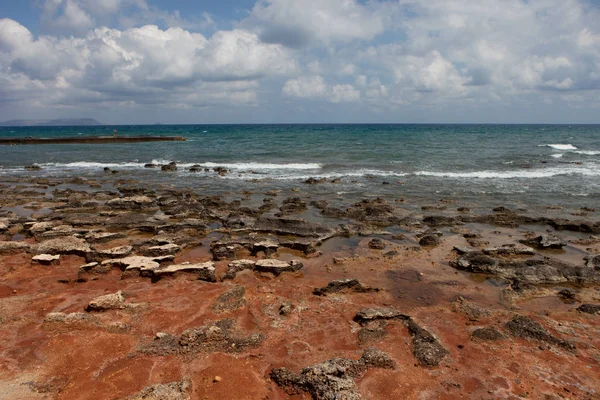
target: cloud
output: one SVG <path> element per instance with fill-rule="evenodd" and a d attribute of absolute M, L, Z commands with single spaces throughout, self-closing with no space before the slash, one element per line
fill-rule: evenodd
<path fill-rule="evenodd" d="M 30 100 L 39 105 L 74 105 L 84 103 L 120 104 L 126 102 L 133 104 L 158 103 L 170 106 L 207 106 L 213 104 L 256 104 L 259 81 L 264 78 L 292 74 L 297 67 L 288 50 L 279 45 L 262 43 L 255 34 L 239 30 L 216 32 L 211 38 L 179 28 L 162 29 L 152 25 L 124 30 L 99 28 L 80 38 L 61 38 L 42 36 L 36 39 L 25 27 L 10 19 L 1 19 L 0 24 L 0 73 L 3 83 L 0 93 L 13 99 Z"/>
<path fill-rule="evenodd" d="M 257 32 L 262 40 L 272 43 L 279 43 L 294 48 L 306 46 L 312 44 L 326 44 L 356 40 L 370 40 L 384 31 L 384 25 L 382 17 L 370 6 L 361 4 L 355 0 L 304 0 L 300 1 L 278 0 L 261 0 L 256 3 L 247 19 L 241 23 L 243 27 Z"/>
<path fill-rule="evenodd" d="M 356 90 L 352 85 L 348 84 L 328 85 L 322 76 L 317 75 L 315 76 L 304 76 L 286 81 L 282 89 L 283 94 L 289 97 L 295 98 L 312 99 L 319 99 L 334 103 L 356 102 L 360 100 L 360 91 Z"/>

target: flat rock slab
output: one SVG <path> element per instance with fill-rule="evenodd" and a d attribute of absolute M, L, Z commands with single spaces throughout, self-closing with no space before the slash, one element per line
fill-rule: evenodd
<path fill-rule="evenodd" d="M 296 260 L 288 262 L 280 260 L 267 259 L 257 261 L 255 265 L 255 271 L 260 272 L 271 273 L 277 276 L 284 272 L 295 272 L 303 268 L 303 265 L 300 261 Z"/>
<path fill-rule="evenodd" d="M 235 260 L 228 264 L 228 270 L 222 280 L 230 279 L 234 279 L 239 272 L 246 270 L 254 270 L 256 262 L 252 260 L 243 259 L 241 260 Z"/>
<path fill-rule="evenodd" d="M 46 265 L 51 265 L 49 264 L 57 263 L 60 259 L 60 255 L 41 254 L 33 257 L 32 256 L 32 261 L 35 262 Z"/>
<path fill-rule="evenodd" d="M 86 235 L 85 236 L 86 241 L 90 243 L 103 243 L 111 241 L 117 239 L 123 238 L 126 236 L 122 233 L 100 232 L 93 232 Z"/>
<path fill-rule="evenodd" d="M 132 197 L 116 198 L 106 202 L 109 207 L 120 209 L 140 209 L 144 207 L 148 207 L 152 205 L 154 201 L 150 197 L 146 196 L 134 196 Z"/>
<path fill-rule="evenodd" d="M 124 257 L 128 256 L 133 251 L 133 247 L 129 245 L 125 245 L 103 250 L 97 250 L 89 252 L 86 257 L 87 261 L 100 261 L 106 259 L 112 259 Z"/>
<path fill-rule="evenodd" d="M 367 308 L 369 309 L 364 309 L 357 313 L 355 317 L 354 316 L 354 321 L 360 323 L 358 324 L 364 325 L 372 321 L 379 320 L 394 320 L 394 319 L 403 321 L 410 319 L 410 316 L 402 313 L 394 308 Z"/>
<path fill-rule="evenodd" d="M 72 254 L 82 256 L 86 256 L 91 250 L 90 246 L 82 239 L 72 236 L 68 236 L 49 240 L 40 243 L 33 248 L 36 254 Z"/>
<path fill-rule="evenodd" d="M 7 255 L 14 254 L 27 251 L 30 249 L 30 245 L 24 242 L 8 241 L 0 241 L 0 255 Z"/>
<path fill-rule="evenodd" d="M 542 325 L 530 318 L 520 315 L 516 315 L 512 320 L 506 323 L 506 328 L 513 336 L 541 341 L 556 345 L 568 350 L 575 350 L 575 346 L 571 343 L 556 337 L 548 332 Z"/>
<path fill-rule="evenodd" d="M 153 270 L 154 276 L 160 278 L 162 277 L 175 275 L 181 273 L 188 273 L 196 275 L 199 280 L 203 280 L 211 282 L 217 282 L 216 277 L 214 263 L 212 262 L 204 262 L 206 263 L 190 264 L 177 264 L 159 268 Z"/>
<path fill-rule="evenodd" d="M 179 245 L 172 243 L 158 246 L 153 246 L 146 249 L 143 253 L 146 256 L 153 257 L 169 255 L 173 255 L 180 251 L 181 247 Z"/>

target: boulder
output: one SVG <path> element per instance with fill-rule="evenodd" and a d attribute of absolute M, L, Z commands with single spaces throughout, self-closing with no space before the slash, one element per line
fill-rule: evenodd
<path fill-rule="evenodd" d="M 383 250 L 386 246 L 383 240 L 379 238 L 374 238 L 368 243 L 368 247 L 371 249 Z"/>
<path fill-rule="evenodd" d="M 578 311 L 589 314 L 599 314 L 600 312 L 600 305 L 590 304 L 583 304 L 577 308 Z"/>
<path fill-rule="evenodd" d="M 161 166 L 161 170 L 164 171 L 170 172 L 175 171 L 177 171 L 177 166 L 175 162 L 171 162 L 171 163 L 164 165 Z"/>
<path fill-rule="evenodd" d="M 436 234 L 425 234 L 420 238 L 419 243 L 420 246 L 428 247 L 429 246 L 436 246 L 440 244 L 440 240 L 438 235 Z"/>
<path fill-rule="evenodd" d="M 116 293 L 104 295 L 96 298 L 91 301 L 86 308 L 86 311 L 90 312 L 93 311 L 103 311 L 117 309 L 121 309 L 125 308 L 125 298 L 121 290 Z"/>

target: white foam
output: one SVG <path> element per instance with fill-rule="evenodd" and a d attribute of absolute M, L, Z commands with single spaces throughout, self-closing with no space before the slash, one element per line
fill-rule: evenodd
<path fill-rule="evenodd" d="M 554 158 L 562 158 L 564 154 L 563 153 L 559 153 L 557 154 L 552 154 L 551 156 Z"/>
<path fill-rule="evenodd" d="M 579 150 L 577 151 L 573 151 L 573 153 L 584 155 L 600 155 L 600 151 L 591 151 Z"/>
<path fill-rule="evenodd" d="M 222 167 L 233 170 L 317 170 L 323 167 L 322 165 L 317 163 L 287 163 L 283 164 L 250 162 L 246 163 L 224 163 L 207 162 L 203 163 L 198 163 L 203 167 L 211 168 L 216 167 Z"/>
<path fill-rule="evenodd" d="M 37 164 L 43 168 L 48 168 L 53 169 L 58 168 L 62 168 L 97 169 L 101 169 L 106 167 L 113 168 L 143 168 L 145 164 L 136 162 L 116 163 L 106 163 L 90 162 L 80 161 L 82 162 L 62 163 L 53 163 Z"/>
<path fill-rule="evenodd" d="M 547 178 L 556 176 L 567 175 L 600 176 L 600 169 L 596 168 L 588 168 L 582 167 L 578 168 L 574 167 L 557 168 L 533 169 L 529 169 L 506 171 L 488 171 L 458 172 L 443 172 L 421 171 L 415 173 L 415 175 L 424 176 L 455 178 L 488 179 L 518 179 Z"/>
<path fill-rule="evenodd" d="M 537 146 L 540 147 L 550 147 L 557 150 L 577 150 L 577 147 L 576 147 L 571 144 L 544 144 L 542 145 Z"/>

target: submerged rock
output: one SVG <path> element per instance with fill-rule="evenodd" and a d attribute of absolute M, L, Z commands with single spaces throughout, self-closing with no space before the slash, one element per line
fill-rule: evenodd
<path fill-rule="evenodd" d="M 368 287 L 363 285 L 356 279 L 343 279 L 331 281 L 327 286 L 321 288 L 314 288 L 313 294 L 321 296 L 328 295 L 326 294 L 336 293 L 344 291 L 350 291 L 362 293 L 367 292 L 378 291 L 381 289 Z"/>
<path fill-rule="evenodd" d="M 334 358 L 323 363 L 304 368 L 298 375 L 285 368 L 276 368 L 271 371 L 270 378 L 291 395 L 306 392 L 316 400 L 331 400 L 336 399 L 357 400 L 362 398 L 354 380 L 360 377 L 370 368 L 376 368 L 395 369 L 396 364 L 389 356 L 377 349 L 367 349 L 359 360 L 354 360 L 339 358 Z"/>

